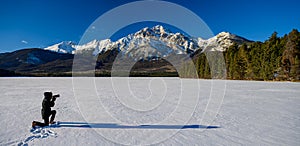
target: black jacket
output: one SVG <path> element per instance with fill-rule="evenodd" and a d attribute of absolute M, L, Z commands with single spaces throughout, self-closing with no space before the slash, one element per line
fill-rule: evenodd
<path fill-rule="evenodd" d="M 51 113 L 51 106 L 52 108 L 55 104 L 54 102 L 56 98 L 48 99 L 50 98 L 44 98 L 43 102 L 42 103 L 42 111 L 41 109 L 42 117 L 43 119 L 48 118 L 49 118 L 49 117 Z"/>

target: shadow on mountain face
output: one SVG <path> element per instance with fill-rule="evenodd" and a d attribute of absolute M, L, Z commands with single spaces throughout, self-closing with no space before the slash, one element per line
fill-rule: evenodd
<path fill-rule="evenodd" d="M 94 128 L 113 129 L 211 129 L 222 128 L 219 126 L 214 126 L 196 125 L 121 125 L 113 123 L 95 123 L 77 122 L 59 122 L 59 127 L 80 128 Z"/>

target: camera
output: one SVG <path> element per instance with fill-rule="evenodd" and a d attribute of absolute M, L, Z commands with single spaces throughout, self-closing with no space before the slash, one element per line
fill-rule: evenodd
<path fill-rule="evenodd" d="M 58 93 L 57 95 L 53 95 L 53 98 L 61 97 L 60 96 Z"/>

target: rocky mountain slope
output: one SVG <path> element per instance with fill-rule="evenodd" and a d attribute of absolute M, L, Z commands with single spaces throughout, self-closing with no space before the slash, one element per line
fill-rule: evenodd
<path fill-rule="evenodd" d="M 120 53 L 124 56 L 135 60 L 137 63 L 133 69 L 140 72 L 146 72 L 150 70 L 154 72 L 159 71 L 160 73 L 169 72 L 176 72 L 173 66 L 162 58 L 165 58 L 172 54 L 186 54 L 192 56 L 207 51 L 224 51 L 232 45 L 233 43 L 240 44 L 251 41 L 227 32 L 223 32 L 209 39 L 205 40 L 201 38 L 190 37 L 181 33 L 175 33 L 161 26 L 158 25 L 151 28 L 146 27 L 135 33 L 126 36 L 114 42 L 110 39 L 100 40 L 94 40 L 85 44 L 77 45 L 70 41 L 63 42 L 41 49 L 33 48 L 35 49 L 24 49 L 9 53 L 4 53 L 0 54 L 0 69 L 11 71 L 18 73 L 33 73 L 41 75 L 52 73 L 50 74 L 71 73 L 74 54 L 92 53 L 97 59 L 95 69 L 101 72 L 109 72 L 113 62 L 118 53 Z M 176 75 L 178 73 L 172 73 L 172 75 Z"/>
<path fill-rule="evenodd" d="M 93 50 L 94 55 L 102 54 L 110 50 L 117 49 L 125 55 L 131 56 L 135 59 L 139 59 L 151 56 L 165 57 L 172 53 L 179 54 L 187 53 L 190 54 L 200 50 L 203 51 L 224 51 L 231 46 L 234 42 L 240 44 L 251 41 L 228 32 L 222 32 L 213 37 L 206 40 L 201 38 L 197 38 L 188 36 L 181 33 L 175 33 L 170 31 L 162 26 L 158 25 L 151 28 L 146 27 L 135 33 L 129 35 L 118 40 L 114 42 L 109 39 L 101 40 L 94 40 L 88 43 L 80 45 L 75 45 L 75 43 L 69 42 L 62 42 L 49 47 L 45 48 L 45 50 L 49 50 L 60 53 L 67 53 L 71 54 L 80 53 L 87 51 Z"/>

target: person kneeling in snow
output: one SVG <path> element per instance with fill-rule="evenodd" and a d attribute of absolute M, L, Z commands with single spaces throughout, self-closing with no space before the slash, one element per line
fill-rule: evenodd
<path fill-rule="evenodd" d="M 48 123 L 52 124 L 54 123 L 54 119 L 55 119 L 56 112 L 55 110 L 51 110 L 51 106 L 52 108 L 55 104 L 55 102 L 56 98 L 60 96 L 59 94 L 57 95 L 53 95 L 52 92 L 44 92 L 44 98 L 42 104 L 42 109 L 41 111 L 42 117 L 44 121 L 44 123 L 39 122 L 35 121 L 32 122 L 32 127 L 39 126 L 47 126 L 50 124 Z M 50 115 L 51 117 L 50 122 L 49 121 Z"/>
<path fill-rule="evenodd" d="M 53 124 L 54 122 L 55 117 L 56 113 L 56 111 L 55 110 L 51 110 L 51 106 L 52 107 L 56 104 L 54 103 L 57 97 L 59 97 L 59 95 L 56 95 L 52 96 L 52 92 L 45 92 L 44 95 L 44 99 L 42 103 L 42 111 L 41 109 L 42 118 L 44 119 L 44 123 L 45 125 L 49 125 L 49 118 L 51 115 L 50 124 Z"/>

